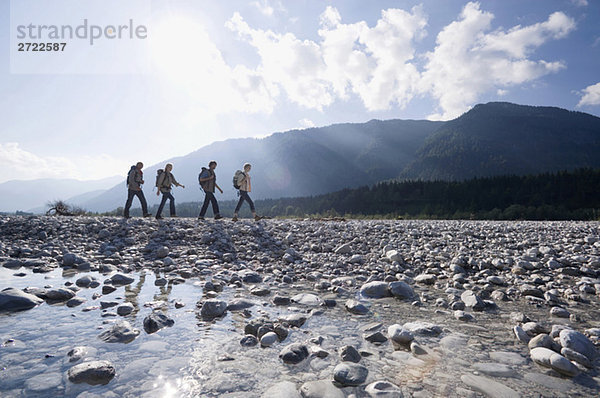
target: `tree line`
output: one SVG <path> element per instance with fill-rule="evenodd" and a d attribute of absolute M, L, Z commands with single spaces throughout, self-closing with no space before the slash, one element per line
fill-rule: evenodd
<path fill-rule="evenodd" d="M 585 169 L 525 176 L 502 176 L 470 179 L 463 181 L 393 181 L 352 189 L 346 189 L 318 196 L 255 200 L 257 213 L 270 217 L 300 218 L 313 217 L 388 218 L 459 219 L 512 220 L 600 220 L 600 169 Z M 188 202 L 177 204 L 177 214 L 181 217 L 198 217 L 200 202 Z M 220 201 L 221 213 L 227 216 L 232 214 L 237 200 Z M 104 215 L 122 215 L 121 207 Z M 133 209 L 131 215 L 141 215 L 141 209 Z M 250 217 L 249 211 L 239 213 L 241 217 Z M 156 211 L 156 206 L 151 210 Z"/>

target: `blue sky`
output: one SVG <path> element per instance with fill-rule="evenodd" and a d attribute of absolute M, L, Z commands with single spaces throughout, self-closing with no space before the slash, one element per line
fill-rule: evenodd
<path fill-rule="evenodd" d="M 497 0 L 473 2 L 449 0 L 423 1 L 304 0 L 208 1 L 150 1 L 151 17 L 148 22 L 148 54 L 149 72 L 141 74 L 90 73 L 56 73 L 34 74 L 10 73 L 11 36 L 10 0 L 0 0 L 0 165 L 3 170 L 0 181 L 46 177 L 94 179 L 125 173 L 129 165 L 140 160 L 148 165 L 188 153 L 213 141 L 236 137 L 260 137 L 278 131 L 343 122 L 363 122 L 372 119 L 452 119 L 476 104 L 491 101 L 508 101 L 523 104 L 557 106 L 600 116 L 600 1 L 590 0 Z M 47 18 L 68 19 L 69 13 L 48 0 Z M 91 48 L 80 47 L 77 55 L 85 59 L 93 56 Z"/>

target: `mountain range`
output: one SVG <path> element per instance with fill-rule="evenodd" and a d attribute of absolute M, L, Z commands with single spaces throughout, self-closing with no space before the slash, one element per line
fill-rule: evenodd
<path fill-rule="evenodd" d="M 213 159 L 218 160 L 217 182 L 225 191 L 224 195 L 217 194 L 219 199 L 234 199 L 236 194 L 231 182 L 234 172 L 246 162 L 252 163 L 253 199 L 317 195 L 342 189 L 374 184 L 381 181 L 414 179 L 429 180 L 453 180 L 500 175 L 523 175 L 587 167 L 600 168 L 600 118 L 588 114 L 551 107 L 540 107 L 498 102 L 477 105 L 457 119 L 445 122 L 410 120 L 377 120 L 356 124 L 338 124 L 325 127 L 276 133 L 261 139 L 250 138 L 234 139 L 212 143 L 184 156 L 171 159 L 144 169 L 146 194 L 149 204 L 158 203 L 158 197 L 151 192 L 157 170 L 169 162 L 174 164 L 173 174 L 187 189 L 175 188 L 174 195 L 178 202 L 199 201 L 204 197 L 198 187 L 197 178 L 200 169 Z M 90 195 L 78 205 L 92 211 L 104 211 L 123 206 L 126 197 L 125 170 L 120 182 L 97 195 Z"/>

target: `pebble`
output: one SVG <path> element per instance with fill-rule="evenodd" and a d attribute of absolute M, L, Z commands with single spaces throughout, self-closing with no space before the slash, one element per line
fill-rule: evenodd
<path fill-rule="evenodd" d="M 67 373 L 68 379 L 73 383 L 86 383 L 92 385 L 106 385 L 116 376 L 116 368 L 109 361 L 89 361 L 91 362 L 86 362 L 73 366 Z"/>
<path fill-rule="evenodd" d="M 364 383 L 368 375 L 368 369 L 362 365 L 350 362 L 344 362 L 339 364 L 334 368 L 333 375 L 334 380 L 339 383 L 343 386 L 358 386 Z"/>
<path fill-rule="evenodd" d="M 279 357 L 284 363 L 289 364 L 297 364 L 301 362 L 308 357 L 309 353 L 306 345 L 299 343 L 292 343 L 281 350 Z"/>
<path fill-rule="evenodd" d="M 169 317 L 164 313 L 159 311 L 153 311 L 152 313 L 145 317 L 143 323 L 144 329 L 146 333 L 151 334 L 156 332 L 165 327 L 172 327 L 174 324 L 174 320 Z"/>

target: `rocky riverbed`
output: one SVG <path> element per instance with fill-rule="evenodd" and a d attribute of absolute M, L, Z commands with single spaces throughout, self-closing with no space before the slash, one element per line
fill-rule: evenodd
<path fill-rule="evenodd" d="M 0 397 L 72 396 L 77 397 L 468 397 L 584 397 L 600 395 L 600 302 L 600 232 L 599 223 L 560 222 L 388 221 L 216 221 L 98 218 L 0 217 Z"/>

